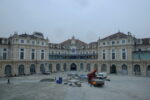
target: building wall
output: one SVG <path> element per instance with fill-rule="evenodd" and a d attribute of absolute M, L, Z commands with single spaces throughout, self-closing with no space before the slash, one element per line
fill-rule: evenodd
<path fill-rule="evenodd" d="M 139 48 L 140 48 L 144 50 L 150 50 L 150 45 L 142 45 L 140 44 L 135 47 L 134 44 L 134 38 L 130 36 L 129 36 L 125 38 L 105 39 L 98 39 L 97 44 L 93 43 L 85 45 L 84 43 L 80 43 L 80 41 L 77 41 L 77 54 L 96 54 L 98 55 L 98 59 L 49 59 L 49 54 L 55 54 L 59 55 L 64 54 L 72 54 L 72 52 L 68 45 L 75 46 L 75 44 L 67 43 L 66 42 L 67 48 L 68 49 L 62 49 L 59 44 L 52 44 L 51 48 L 48 44 L 49 41 L 46 39 L 26 37 L 19 37 L 21 36 L 15 34 L 13 37 L 7 39 L 12 43 L 10 44 L 0 44 L 0 77 L 2 77 L 6 76 L 5 69 L 7 65 L 11 65 L 11 74 L 12 76 L 19 75 L 19 65 L 24 65 L 24 74 L 26 75 L 31 74 L 30 69 L 31 65 L 34 64 L 35 66 L 36 74 L 41 74 L 40 66 L 43 64 L 45 69 L 45 71 L 58 72 L 59 72 L 56 67 L 58 63 L 60 66 L 60 71 L 70 71 L 72 66 L 70 65 L 75 64 L 77 68 L 77 71 L 84 71 L 88 72 L 93 70 L 95 65 L 96 66 L 98 67 L 98 72 L 102 72 L 103 70 L 103 64 L 106 64 L 106 71 L 108 74 L 112 73 L 112 66 L 116 68 L 115 73 L 116 74 L 134 75 L 141 76 L 150 76 L 148 71 L 148 67 L 150 64 L 150 59 L 133 59 L 133 53 L 131 53 Z M 22 61 L 19 57 L 21 48 L 24 48 L 25 57 Z M 7 59 L 2 59 L 3 53 L 3 49 L 6 48 L 7 50 Z M 135 65 L 139 65 L 140 67 L 140 73 L 136 73 L 134 69 Z M 122 59 L 122 49 L 126 49 L 126 59 Z M 31 57 L 32 49 L 35 49 L 35 59 L 32 60 Z M 116 55 L 115 59 L 112 59 L 112 49 L 114 49 Z M 44 50 L 44 59 L 41 59 L 41 50 Z M 103 50 L 105 50 L 106 55 L 106 59 L 103 59 Z M 127 71 L 122 68 L 123 64 L 127 66 Z M 49 70 L 49 64 L 52 64 L 52 70 Z M 83 65 L 83 70 L 81 70 L 81 66 L 80 68 L 81 62 Z M 122 44 L 122 40 L 126 40 L 126 43 Z M 112 45 L 112 41 L 116 41 L 116 44 Z M 24 43 L 20 43 L 21 39 L 22 40 L 26 41 Z M 64 70 L 64 64 L 66 64 L 66 70 Z M 85 46 L 85 48 L 78 48 L 82 46 Z M 90 70 L 88 70 L 88 65 L 90 65 Z M 35 44 L 32 44 L 32 41 L 35 41 Z M 44 45 L 40 44 L 44 42 Z M 75 41 L 74 37 L 73 41 Z M 107 44 L 109 41 L 109 45 Z M 71 40 L 68 41 L 72 41 L 72 39 Z M 53 47 L 56 46 L 56 48 Z"/>

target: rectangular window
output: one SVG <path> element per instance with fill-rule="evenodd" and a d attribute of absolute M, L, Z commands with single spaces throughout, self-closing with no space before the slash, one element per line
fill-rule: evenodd
<path fill-rule="evenodd" d="M 103 45 L 105 45 L 105 42 L 103 42 Z"/>
<path fill-rule="evenodd" d="M 44 59 L 44 50 L 41 50 L 41 59 Z"/>
<path fill-rule="evenodd" d="M 32 49 L 31 58 L 32 60 L 35 59 L 35 49 Z"/>
<path fill-rule="evenodd" d="M 116 50 L 112 49 L 112 59 L 115 59 L 115 51 Z"/>
<path fill-rule="evenodd" d="M 32 45 L 35 45 L 35 41 L 32 41 Z"/>
<path fill-rule="evenodd" d="M 122 59 L 126 59 L 126 50 L 124 49 L 122 49 Z"/>
<path fill-rule="evenodd" d="M 122 40 L 122 44 L 125 44 L 126 41 L 124 40 Z"/>
<path fill-rule="evenodd" d="M 27 43 L 30 43 L 30 40 L 27 40 Z"/>
<path fill-rule="evenodd" d="M 105 54 L 105 50 L 103 50 L 103 59 L 106 59 Z"/>
<path fill-rule="evenodd" d="M 44 45 L 44 42 L 41 42 L 41 45 Z"/>
<path fill-rule="evenodd" d="M 109 42 L 107 42 L 107 45 L 109 45 Z"/>
<path fill-rule="evenodd" d="M 112 45 L 116 44 L 115 43 L 115 41 L 112 41 Z"/>
<path fill-rule="evenodd" d="M 105 53 L 103 53 L 103 59 L 105 59 Z"/>
<path fill-rule="evenodd" d="M 3 60 L 6 60 L 7 58 L 7 49 L 4 48 L 3 51 Z"/>
<path fill-rule="evenodd" d="M 21 43 L 24 43 L 24 40 L 21 40 Z"/>
<path fill-rule="evenodd" d="M 24 49 L 20 49 L 20 59 L 24 59 Z"/>

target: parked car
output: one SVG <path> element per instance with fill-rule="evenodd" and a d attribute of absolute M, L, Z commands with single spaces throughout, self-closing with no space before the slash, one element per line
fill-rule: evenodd
<path fill-rule="evenodd" d="M 104 80 L 100 79 L 92 79 L 91 82 L 92 85 L 95 86 L 103 86 L 105 82 Z"/>
<path fill-rule="evenodd" d="M 41 74 L 48 75 L 51 73 L 49 71 L 46 71 Z"/>
<path fill-rule="evenodd" d="M 105 72 L 101 72 L 97 74 L 97 78 L 102 79 L 106 79 L 107 77 L 107 73 Z"/>

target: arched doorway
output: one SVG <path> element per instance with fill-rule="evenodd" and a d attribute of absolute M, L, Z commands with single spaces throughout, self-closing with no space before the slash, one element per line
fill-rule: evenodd
<path fill-rule="evenodd" d="M 49 64 L 49 71 L 52 72 L 52 64 Z"/>
<path fill-rule="evenodd" d="M 6 65 L 5 68 L 5 75 L 7 76 L 11 76 L 12 75 L 11 66 L 12 65 Z"/>
<path fill-rule="evenodd" d="M 35 65 L 33 63 L 30 67 L 30 72 L 31 74 L 35 74 L 36 72 Z"/>
<path fill-rule="evenodd" d="M 127 65 L 123 64 L 122 67 L 122 74 L 128 74 Z"/>
<path fill-rule="evenodd" d="M 112 74 L 116 74 L 117 73 L 116 70 L 116 66 L 114 65 L 113 64 L 110 68 L 110 73 Z"/>
<path fill-rule="evenodd" d="M 91 69 L 90 64 L 87 64 L 87 71 L 90 71 Z"/>
<path fill-rule="evenodd" d="M 134 65 L 134 71 L 135 75 L 141 75 L 141 72 L 140 65 Z"/>
<path fill-rule="evenodd" d="M 147 77 L 150 77 L 150 65 L 148 65 L 147 70 Z"/>
<path fill-rule="evenodd" d="M 75 63 L 72 63 L 70 67 L 71 72 L 72 71 L 76 71 L 77 69 L 77 67 Z"/>
<path fill-rule="evenodd" d="M 101 68 L 101 72 L 106 72 L 107 71 L 106 64 L 102 64 Z"/>
<path fill-rule="evenodd" d="M 24 65 L 19 65 L 18 72 L 19 75 L 24 75 L 25 74 L 24 71 Z"/>
<path fill-rule="evenodd" d="M 64 63 L 63 68 L 64 72 L 65 71 L 67 70 L 67 66 L 66 63 Z"/>
<path fill-rule="evenodd" d="M 45 72 L 45 69 L 44 64 L 41 64 L 40 67 L 40 72 L 43 73 Z"/>
<path fill-rule="evenodd" d="M 56 67 L 56 71 L 60 71 L 60 64 L 57 64 Z"/>

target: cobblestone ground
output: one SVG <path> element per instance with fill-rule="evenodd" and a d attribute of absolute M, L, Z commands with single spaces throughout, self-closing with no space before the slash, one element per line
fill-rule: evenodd
<path fill-rule="evenodd" d="M 106 81 L 104 86 L 102 87 L 90 87 L 86 82 L 82 83 L 82 87 L 71 87 L 67 85 L 59 85 L 54 82 L 40 82 L 41 79 L 47 78 L 51 78 L 60 77 L 58 76 L 66 77 L 66 73 L 54 73 L 56 74 L 48 75 L 36 75 L 28 76 L 16 77 L 10 78 L 10 84 L 7 84 L 7 78 L 0 78 L 0 100 L 150 100 L 150 78 L 142 77 L 127 76 L 115 75 L 109 75 L 109 77 L 111 81 Z"/>

